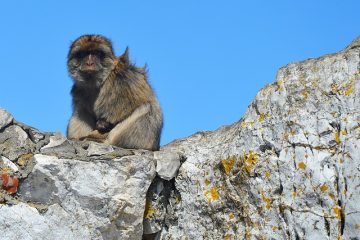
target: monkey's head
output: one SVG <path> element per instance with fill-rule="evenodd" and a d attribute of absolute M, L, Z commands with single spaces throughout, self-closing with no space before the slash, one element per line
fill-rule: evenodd
<path fill-rule="evenodd" d="M 113 68 L 116 58 L 113 51 L 112 45 L 110 40 L 102 36 L 98 35 L 83 35 L 74 41 L 71 46 L 68 55 L 68 69 L 71 76 L 77 83 L 84 85 L 93 85 L 98 86 L 109 74 Z"/>

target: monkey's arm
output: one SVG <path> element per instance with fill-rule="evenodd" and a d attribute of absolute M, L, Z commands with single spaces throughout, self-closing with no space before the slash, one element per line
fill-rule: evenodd
<path fill-rule="evenodd" d="M 135 125 L 136 121 L 142 118 L 145 114 L 149 113 L 150 109 L 150 105 L 149 103 L 145 103 L 134 110 L 131 115 L 121 122 L 116 125 L 109 133 L 107 138 L 105 141 L 105 143 L 113 145 L 117 145 L 118 141 L 123 137 L 124 132 L 128 131 L 130 127 L 131 128 Z"/>
<path fill-rule="evenodd" d="M 79 140 L 84 137 L 89 135 L 94 129 L 95 125 L 95 122 L 93 118 L 90 114 L 85 111 L 79 109 L 75 109 L 73 114 L 69 122 L 67 130 L 67 135 L 69 139 L 78 140 Z"/>

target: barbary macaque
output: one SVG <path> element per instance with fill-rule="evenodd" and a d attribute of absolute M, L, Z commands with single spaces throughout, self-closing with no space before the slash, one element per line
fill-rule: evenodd
<path fill-rule="evenodd" d="M 73 113 L 68 125 L 67 134 L 69 139 L 80 140 L 91 140 L 126 148 L 154 150 L 159 150 L 160 138 L 163 122 L 161 109 L 158 101 L 152 89 L 147 80 L 146 67 L 140 69 L 130 62 L 128 47 L 120 57 L 115 56 L 112 45 L 109 39 L 99 35 L 84 35 L 75 40 L 72 44 L 68 56 L 68 70 L 74 82 L 71 92 L 73 99 Z"/>

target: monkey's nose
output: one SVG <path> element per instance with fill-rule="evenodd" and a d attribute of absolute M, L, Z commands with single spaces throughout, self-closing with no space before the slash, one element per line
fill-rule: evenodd
<path fill-rule="evenodd" d="M 91 56 L 93 55 L 89 55 L 87 59 L 86 64 L 87 66 L 91 66 L 95 64 L 94 61 L 93 57 Z"/>

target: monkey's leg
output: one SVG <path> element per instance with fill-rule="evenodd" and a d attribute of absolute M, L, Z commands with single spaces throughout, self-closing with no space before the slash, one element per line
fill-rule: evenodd
<path fill-rule="evenodd" d="M 148 103 L 147 105 L 143 105 L 136 109 L 130 116 L 120 123 L 118 124 L 111 130 L 107 139 L 105 142 L 109 144 L 114 145 L 121 147 L 128 148 L 141 149 L 154 150 L 158 150 L 159 146 L 160 133 L 162 125 L 161 114 L 160 112 L 154 111 L 154 107 Z"/>

